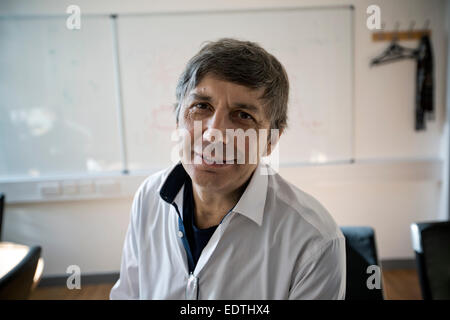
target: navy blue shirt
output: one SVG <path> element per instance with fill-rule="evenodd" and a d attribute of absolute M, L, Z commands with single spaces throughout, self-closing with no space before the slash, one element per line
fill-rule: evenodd
<path fill-rule="evenodd" d="M 195 268 L 202 251 L 207 244 L 217 227 L 217 226 L 210 227 L 205 229 L 199 229 L 195 224 L 195 205 L 193 195 L 192 182 L 189 176 L 187 176 L 185 181 L 185 185 L 183 199 L 183 219 L 185 231 L 188 241 L 190 250 L 192 255 L 193 263 L 194 263 L 193 268 Z"/>
<path fill-rule="evenodd" d="M 185 170 L 181 163 L 180 163 L 174 167 L 174 168 L 167 179 L 165 184 L 161 187 L 160 194 L 161 198 L 174 206 L 179 216 L 178 226 L 182 243 L 186 252 L 188 263 L 189 273 L 193 272 L 200 256 L 202 251 L 209 241 L 217 226 L 215 226 L 205 229 L 199 229 L 195 224 L 195 204 L 193 194 L 192 183 L 191 179 Z M 183 196 L 183 217 L 181 217 L 179 209 L 175 203 L 174 199 L 183 185 L 185 186 Z"/>

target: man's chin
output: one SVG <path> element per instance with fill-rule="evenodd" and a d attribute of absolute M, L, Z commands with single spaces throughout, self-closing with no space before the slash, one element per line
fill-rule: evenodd
<path fill-rule="evenodd" d="M 199 170 L 195 170 L 191 176 L 192 181 L 198 186 L 206 189 L 211 192 L 215 192 L 217 190 L 221 190 L 223 185 L 225 185 L 228 179 L 227 175 L 223 175 L 219 173 L 211 171 Z"/>

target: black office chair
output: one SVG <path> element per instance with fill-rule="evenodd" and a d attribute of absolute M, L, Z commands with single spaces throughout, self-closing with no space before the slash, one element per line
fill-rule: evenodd
<path fill-rule="evenodd" d="M 420 285 L 423 299 L 426 300 L 450 299 L 450 221 L 445 221 L 441 222 L 429 222 L 415 223 L 411 225 L 411 232 L 413 247 L 415 254 Z"/>
<path fill-rule="evenodd" d="M 380 289 L 375 288 L 369 289 L 367 282 L 368 278 L 373 275 L 373 271 L 368 273 L 367 271 L 369 266 L 374 265 L 378 266 L 378 261 L 374 230 L 370 227 L 366 227 L 359 226 L 355 227 L 340 227 L 345 237 L 346 249 L 346 269 L 347 273 L 346 284 L 346 300 L 383 300 L 383 290 L 381 285 Z M 382 279 L 380 279 L 380 284 L 382 283 Z M 379 275 L 381 276 L 381 271 Z"/>
<path fill-rule="evenodd" d="M 0 300 L 13 299 L 28 299 L 30 294 L 39 259 L 41 255 L 41 246 L 33 246 L 19 264 L 0 279 Z"/>
<path fill-rule="evenodd" d="M 2 238 L 2 230 L 3 214 L 5 198 L 5 195 L 2 193 L 0 193 L 0 242 Z"/>

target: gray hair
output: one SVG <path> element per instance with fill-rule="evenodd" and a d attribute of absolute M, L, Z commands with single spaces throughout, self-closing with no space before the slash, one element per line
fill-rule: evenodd
<path fill-rule="evenodd" d="M 261 98 L 265 103 L 265 112 L 271 124 L 271 128 L 279 129 L 281 130 L 287 127 L 287 109 L 289 90 L 289 83 L 287 74 L 284 68 L 278 60 L 256 43 L 228 38 L 223 38 L 214 42 L 210 41 L 206 43 L 196 55 L 190 59 L 180 77 L 177 84 L 176 91 L 176 97 L 177 101 L 175 107 L 176 119 L 178 124 L 179 114 L 183 100 L 188 92 L 197 86 L 206 74 L 212 74 L 223 80 L 245 86 L 251 89 L 257 89 L 264 88 L 264 92 Z"/>

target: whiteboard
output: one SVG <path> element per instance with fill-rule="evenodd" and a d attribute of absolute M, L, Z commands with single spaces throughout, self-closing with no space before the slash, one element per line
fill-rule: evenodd
<path fill-rule="evenodd" d="M 78 174 L 122 170 L 122 163 L 116 106 L 116 95 L 113 41 L 111 22 L 109 17 L 95 17 L 83 16 L 81 30 L 70 30 L 66 28 L 66 16 L 59 17 L 21 17 L 0 19 L 0 123 L 0 176 L 5 177 L 22 176 L 29 177 L 65 174 Z"/>
<path fill-rule="evenodd" d="M 173 109 L 177 80 L 188 60 L 200 49 L 203 42 L 224 37 L 230 37 L 257 42 L 278 58 L 286 68 L 290 82 L 290 93 L 288 129 L 282 137 L 279 146 L 279 161 L 281 165 L 330 162 L 351 160 L 353 156 L 352 72 L 352 8 L 331 8 L 299 9 L 192 13 L 164 14 L 125 16 L 118 17 L 119 51 L 122 79 L 126 150 L 129 170 L 138 170 L 165 167 L 171 163 L 171 152 L 176 143 L 170 138 L 176 124 Z"/>

